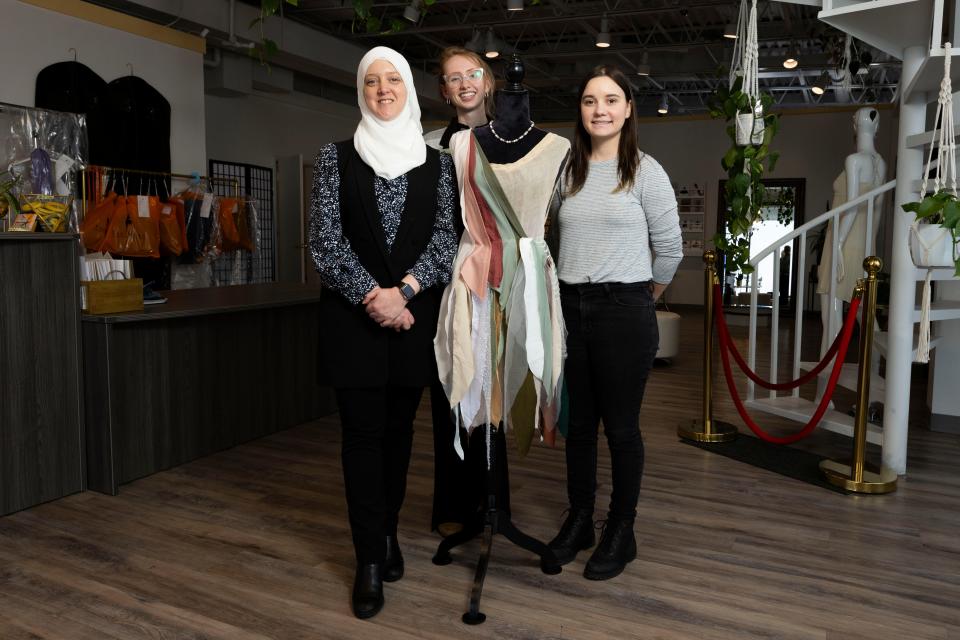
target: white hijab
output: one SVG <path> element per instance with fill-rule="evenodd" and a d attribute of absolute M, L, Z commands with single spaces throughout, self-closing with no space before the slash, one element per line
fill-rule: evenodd
<path fill-rule="evenodd" d="M 426 146 L 422 137 L 421 114 L 409 64 L 401 54 L 390 48 L 378 46 L 366 53 L 360 62 L 357 73 L 358 101 L 362 117 L 354 135 L 354 146 L 361 158 L 378 176 L 390 180 L 406 173 L 410 170 L 423 164 L 426 159 Z M 407 100 L 401 112 L 393 120 L 385 121 L 375 116 L 367 106 L 364 99 L 364 79 L 370 65 L 380 58 L 392 64 L 402 77 L 407 95 Z"/>

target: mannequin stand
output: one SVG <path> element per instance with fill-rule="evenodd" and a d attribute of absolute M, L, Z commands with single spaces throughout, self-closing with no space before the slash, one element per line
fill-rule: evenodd
<path fill-rule="evenodd" d="M 548 575 L 560 574 L 562 568 L 552 550 L 544 543 L 520 531 L 512 522 L 509 510 L 498 506 L 498 495 L 509 495 L 509 486 L 501 486 L 501 482 L 508 483 L 507 474 L 497 469 L 498 462 L 497 447 L 493 441 L 492 426 L 488 424 L 484 428 L 491 444 L 488 450 L 489 460 L 486 471 L 486 509 L 478 512 L 472 522 L 467 524 L 463 530 L 442 540 L 433 559 L 434 565 L 445 566 L 452 562 L 450 550 L 471 540 L 482 533 L 482 544 L 471 592 L 468 611 L 463 614 L 462 619 L 465 624 L 474 625 L 483 623 L 487 617 L 479 609 L 480 600 L 492 549 L 493 536 L 500 534 L 516 545 L 540 556 L 541 571 Z M 506 465 L 506 459 L 500 464 Z"/>

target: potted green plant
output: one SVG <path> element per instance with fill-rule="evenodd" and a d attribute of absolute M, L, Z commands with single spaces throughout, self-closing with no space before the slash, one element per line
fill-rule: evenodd
<path fill-rule="evenodd" d="M 940 189 L 935 193 L 924 197 L 919 201 L 902 204 L 903 211 L 913 213 L 918 224 L 914 226 L 911 241 L 913 257 L 918 266 L 935 266 L 952 260 L 956 277 L 960 277 L 960 252 L 957 245 L 960 240 L 960 202 L 956 195 L 946 189 Z M 930 255 L 931 250 L 935 251 L 940 257 Z"/>
<path fill-rule="evenodd" d="M 757 102 L 742 90 L 742 78 L 736 80 L 731 88 L 718 87 L 709 104 L 711 116 L 735 122 L 727 126 L 726 131 L 732 144 L 720 162 L 730 178 L 725 183 L 726 210 L 724 229 L 713 237 L 714 245 L 725 254 L 727 271 L 751 274 L 754 268 L 749 265 L 750 235 L 753 226 L 760 218 L 764 202 L 764 186 L 762 181 L 765 171 L 774 171 L 779 154 L 769 148 L 778 128 L 778 116 L 767 112 L 774 101 L 770 95 L 763 94 Z M 750 133 L 750 144 L 745 144 L 746 138 L 741 134 L 739 141 L 737 119 L 741 122 L 739 129 L 743 131 L 747 120 L 751 120 Z"/>

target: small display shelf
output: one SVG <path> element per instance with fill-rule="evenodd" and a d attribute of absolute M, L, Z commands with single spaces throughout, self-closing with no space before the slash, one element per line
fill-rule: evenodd
<path fill-rule="evenodd" d="M 705 198 L 703 185 L 694 183 L 695 184 L 683 184 L 674 186 L 677 202 L 680 225 L 683 237 L 682 243 L 684 256 L 701 256 L 704 250 L 705 216 Z"/>

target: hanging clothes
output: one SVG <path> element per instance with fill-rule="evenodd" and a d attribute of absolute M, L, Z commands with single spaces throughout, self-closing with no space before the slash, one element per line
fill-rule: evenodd
<path fill-rule="evenodd" d="M 35 107 L 40 108 L 81 114 L 85 114 L 88 144 L 86 157 L 91 164 L 105 165 L 109 164 L 106 150 L 109 144 L 110 131 L 109 118 L 105 111 L 107 88 L 107 82 L 86 65 L 75 61 L 64 61 L 47 66 L 38 73 L 35 83 Z"/>
<path fill-rule="evenodd" d="M 565 337 L 555 265 L 543 237 L 550 202 L 569 151 L 569 141 L 550 133 L 519 161 L 509 164 L 489 164 L 472 131 L 454 134 L 450 147 L 457 170 L 465 229 L 454 265 L 452 279 L 443 296 L 435 346 L 439 377 L 452 406 L 468 430 L 480 425 L 502 423 L 513 430 L 522 455 L 528 451 L 538 426 L 545 440 L 552 443 L 561 412 L 562 367 L 565 354 Z M 462 456 L 458 438 L 454 445 Z"/>

